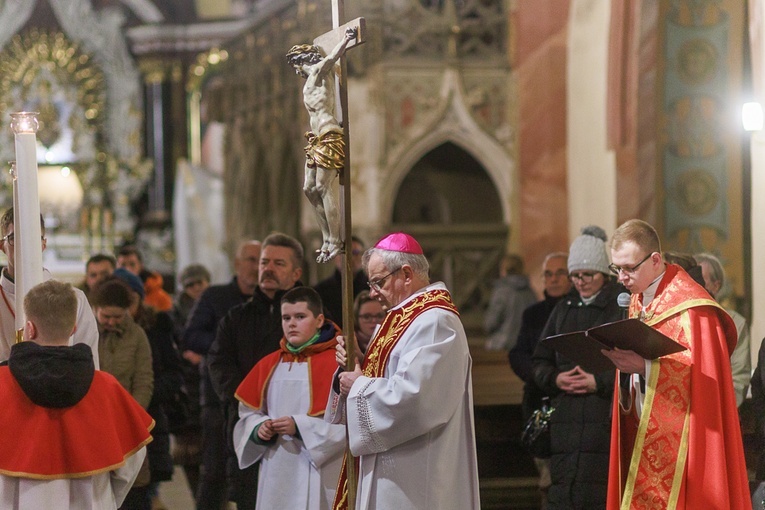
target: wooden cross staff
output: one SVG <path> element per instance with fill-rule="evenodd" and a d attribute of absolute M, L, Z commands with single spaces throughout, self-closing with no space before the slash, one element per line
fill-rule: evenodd
<path fill-rule="evenodd" d="M 336 109 L 335 116 L 341 123 L 345 145 L 345 156 L 344 165 L 339 176 L 341 226 L 340 235 L 344 245 L 341 275 L 343 322 L 342 326 L 347 356 L 346 370 L 354 371 L 357 347 L 354 339 L 353 302 L 353 269 L 348 255 L 351 246 L 352 224 L 351 213 L 350 148 L 347 87 L 347 70 L 345 53 L 339 58 L 339 67 L 335 76 Z M 357 32 L 356 39 L 347 43 L 346 50 L 365 42 L 365 18 L 357 18 L 342 25 L 340 23 L 344 16 L 344 0 L 331 0 L 333 30 L 314 39 L 313 43 L 326 55 L 330 53 L 344 37 L 347 28 L 356 28 Z M 357 479 L 354 459 L 348 446 L 347 453 L 348 497 L 348 509 L 355 509 Z"/>

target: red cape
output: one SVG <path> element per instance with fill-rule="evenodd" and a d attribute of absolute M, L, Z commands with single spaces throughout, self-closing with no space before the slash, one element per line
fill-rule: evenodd
<path fill-rule="evenodd" d="M 309 387 L 311 392 L 311 399 L 310 408 L 307 414 L 311 416 L 323 416 L 329 396 L 334 373 L 337 368 L 334 347 L 337 343 L 336 339 L 311 346 L 315 348 L 306 357 L 300 356 L 301 361 L 304 359 L 308 364 Z M 268 383 L 277 365 L 281 362 L 288 362 L 298 361 L 297 357 L 280 350 L 265 357 L 257 363 L 244 379 L 235 392 L 235 397 L 244 404 L 254 410 L 261 410 L 264 402 Z M 283 338 L 282 343 L 286 342 Z"/>
<path fill-rule="evenodd" d="M 126 459 L 152 440 L 150 432 L 154 425 L 153 419 L 111 375 L 97 370 L 87 395 L 73 407 L 57 409 L 37 406 L 26 396 L 7 366 L 1 366 L 0 371 L 0 429 L 4 431 L 0 436 L 0 474 L 8 476 L 41 479 L 81 478 L 115 469 L 123 465 Z"/>
<path fill-rule="evenodd" d="M 662 479 L 670 480 L 675 469 L 681 469 L 676 509 L 750 509 L 751 505 L 746 468 L 737 409 L 733 390 L 729 356 L 736 344 L 736 331 L 733 322 L 724 310 L 716 306 L 707 293 L 677 266 L 669 265 L 657 290 L 656 299 L 666 300 L 656 310 L 653 327 L 670 335 L 673 328 L 684 338 L 683 328 L 687 326 L 690 352 L 689 410 L 686 463 L 676 466 L 671 462 L 662 464 L 663 448 L 653 451 L 654 467 L 662 473 Z M 626 437 L 621 434 L 620 426 L 636 434 L 638 423 L 633 415 L 624 415 L 619 405 L 619 379 L 617 374 L 613 408 L 608 504 L 609 509 L 620 509 L 623 484 L 626 473 L 620 471 L 623 462 L 620 442 Z M 657 488 L 657 479 L 645 478 L 645 471 L 638 470 L 637 483 Z M 629 508 L 653 508 L 650 502 L 634 497 Z M 637 296 L 633 296 L 631 315 L 636 316 L 640 306 Z M 630 469 L 637 469 L 636 462 L 631 462 Z M 670 293 L 661 296 L 666 289 Z"/>

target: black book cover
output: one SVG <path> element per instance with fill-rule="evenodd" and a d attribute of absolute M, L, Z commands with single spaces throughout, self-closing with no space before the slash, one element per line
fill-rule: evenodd
<path fill-rule="evenodd" d="M 569 360 L 577 364 L 590 373 L 597 373 L 616 368 L 608 357 L 602 354 L 601 350 L 610 350 L 616 347 L 623 350 L 631 350 L 645 358 L 651 360 L 687 349 L 665 335 L 636 319 L 626 319 L 605 324 L 582 331 L 551 336 L 542 340 L 543 344 L 555 350 Z"/>

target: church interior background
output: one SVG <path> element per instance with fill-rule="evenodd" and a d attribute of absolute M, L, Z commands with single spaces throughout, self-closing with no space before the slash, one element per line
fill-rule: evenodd
<path fill-rule="evenodd" d="M 536 289 L 541 292 L 540 266 L 547 252 L 565 251 L 582 226 L 595 222 L 610 234 L 622 221 L 637 216 L 657 226 L 666 250 L 715 253 L 723 260 L 729 280 L 726 299 L 752 322 L 753 361 L 764 333 L 758 311 L 758 222 L 749 134 L 740 129 L 740 104 L 761 94 L 763 1 L 713 0 L 347 0 L 346 18 L 366 17 L 366 43 L 347 55 L 354 233 L 369 243 L 392 230 L 407 230 L 420 240 L 431 262 L 433 279 L 444 280 L 452 291 L 474 345 L 476 409 L 484 503 L 492 509 L 492 495 L 520 485 L 534 470 L 509 430 L 516 425 L 521 388 L 502 354 L 481 352 L 481 318 L 500 256 L 506 251 L 521 253 Z M 62 278 L 79 278 L 88 255 L 134 241 L 145 254 L 147 266 L 163 273 L 172 288 L 176 270 L 197 261 L 211 269 L 215 283 L 228 281 L 232 251 L 240 239 L 260 238 L 277 229 L 300 238 L 309 254 L 319 247 L 321 237 L 302 190 L 303 134 L 308 124 L 300 95 L 301 80 L 285 62 L 286 50 L 331 29 L 330 0 L 0 0 L 0 120 L 22 110 L 39 112 L 38 151 L 41 207 L 49 231 L 45 265 Z M 307 261 L 304 281 L 312 285 L 334 269 Z M 0 159 L 14 160 L 11 128 L 0 130 Z M 11 206 L 10 180 L 3 171 L 0 206 Z"/>

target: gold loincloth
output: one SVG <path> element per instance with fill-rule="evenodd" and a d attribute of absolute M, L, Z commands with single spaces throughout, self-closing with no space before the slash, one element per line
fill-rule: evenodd
<path fill-rule="evenodd" d="M 318 167 L 329 169 L 342 170 L 344 166 L 345 152 L 345 143 L 342 131 L 331 130 L 317 137 L 313 132 L 309 131 L 304 134 L 309 144 L 304 147 L 306 155 L 306 165 L 313 168 Z"/>

